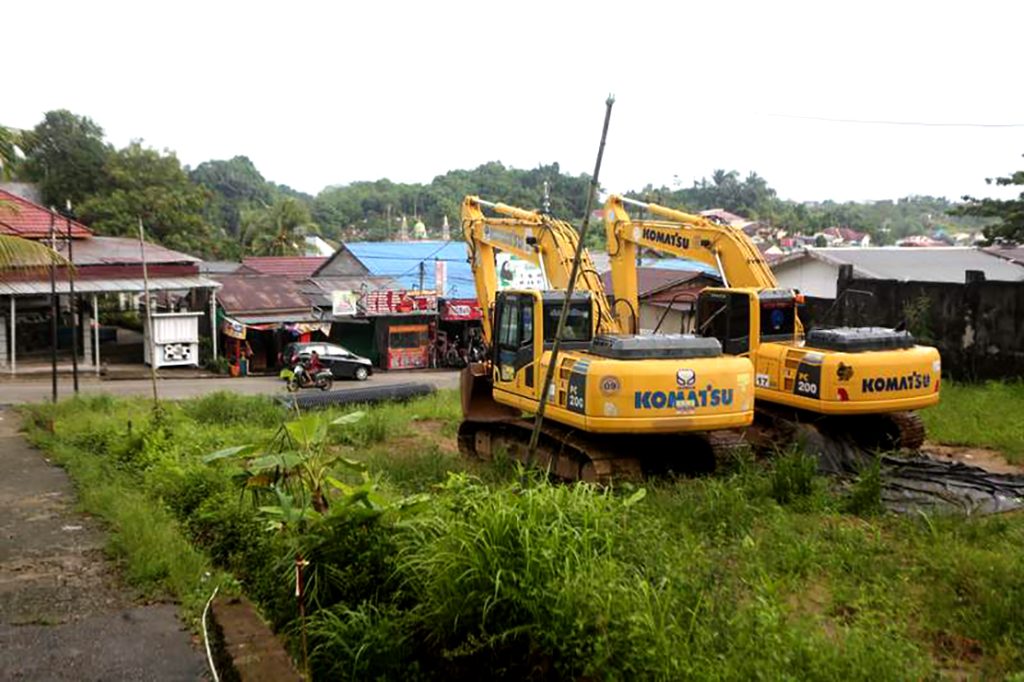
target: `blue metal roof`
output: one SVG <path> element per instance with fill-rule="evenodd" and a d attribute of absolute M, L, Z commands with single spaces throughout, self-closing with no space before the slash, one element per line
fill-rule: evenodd
<path fill-rule="evenodd" d="M 469 265 L 466 244 L 462 241 L 418 240 L 414 241 L 345 242 L 349 251 L 365 265 L 374 276 L 390 277 L 408 289 L 418 289 L 420 282 L 420 262 L 424 264 L 424 289 L 433 289 L 435 285 L 435 261 L 444 261 L 447 269 L 445 296 L 455 298 L 472 298 L 476 296 L 474 279 Z"/>
<path fill-rule="evenodd" d="M 447 277 L 444 295 L 453 298 L 472 298 L 476 296 L 475 283 L 469 263 L 465 241 L 416 240 L 409 241 L 345 242 L 349 251 L 365 265 L 374 276 L 389 277 L 400 283 L 403 288 L 419 289 L 419 263 L 424 262 L 424 289 L 433 289 L 435 284 L 434 261 L 444 261 L 447 265 Z M 717 276 L 717 270 L 698 261 L 676 258 L 644 258 L 642 265 L 646 267 L 701 271 Z"/>

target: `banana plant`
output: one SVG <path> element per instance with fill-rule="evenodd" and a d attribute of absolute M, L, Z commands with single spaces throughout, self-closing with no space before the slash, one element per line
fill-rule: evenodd
<path fill-rule="evenodd" d="M 284 518 L 285 512 L 280 495 L 287 495 L 288 500 L 319 515 L 327 512 L 334 498 L 340 497 L 345 505 L 361 504 L 371 509 L 380 503 L 365 465 L 344 455 L 330 444 L 329 427 L 348 427 L 364 418 L 365 413 L 360 411 L 347 414 L 328 422 L 316 414 L 309 414 L 283 424 L 267 442 L 234 446 L 217 451 L 202 458 L 205 463 L 231 459 L 242 465 L 239 479 L 243 492 L 250 492 L 257 503 L 264 501 L 272 502 L 260 509 L 280 508 L 277 517 Z M 357 472 L 361 475 L 362 485 L 353 486 L 340 481 L 331 473 L 339 467 Z"/>

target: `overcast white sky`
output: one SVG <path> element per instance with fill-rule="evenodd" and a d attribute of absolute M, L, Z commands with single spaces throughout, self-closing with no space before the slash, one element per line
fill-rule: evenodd
<path fill-rule="evenodd" d="M 394 181 L 428 182 L 438 174 L 495 160 L 523 169 L 555 161 L 572 174 L 592 171 L 607 93 L 616 95 L 601 181 L 610 190 L 638 189 L 646 183 L 687 185 L 716 168 L 758 171 L 785 198 L 800 200 L 863 200 L 925 194 L 949 196 L 994 194 L 983 178 L 1020 169 L 1024 163 L 1024 95 L 1019 68 L 1024 2 L 638 2 L 239 2 L 9 2 L 2 10 L 4 85 L 0 91 L 0 124 L 32 128 L 48 109 L 66 108 L 94 119 L 117 146 L 139 137 L 151 146 L 174 150 L 187 165 L 244 153 L 267 178 L 314 194 L 327 185 L 387 177 Z M 929 127 L 841 123 L 784 118 L 779 115 L 853 119 L 1019 125 L 1015 127 Z"/>

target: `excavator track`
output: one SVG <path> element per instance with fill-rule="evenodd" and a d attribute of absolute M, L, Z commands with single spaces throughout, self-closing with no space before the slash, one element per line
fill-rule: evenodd
<path fill-rule="evenodd" d="M 846 449 L 856 449 L 868 454 L 882 451 L 889 452 L 899 450 L 918 451 L 925 442 L 925 425 L 919 414 L 908 411 L 868 415 L 842 416 L 823 416 L 818 414 L 771 405 L 758 405 L 755 414 L 755 423 L 747 429 L 747 437 L 754 449 L 767 454 L 800 443 L 811 430 L 815 433 L 815 439 Z"/>
<path fill-rule="evenodd" d="M 735 430 L 673 435 L 613 434 L 590 434 L 549 422 L 543 426 L 537 450 L 532 462 L 528 462 L 528 446 L 533 426 L 532 419 L 516 419 L 497 421 L 463 421 L 459 428 L 458 441 L 460 452 L 470 458 L 486 461 L 505 456 L 550 472 L 551 477 L 568 482 L 582 481 L 605 485 L 626 481 L 636 481 L 652 475 L 695 473 L 708 473 L 714 470 L 716 461 L 727 461 L 744 444 L 743 435 Z"/>

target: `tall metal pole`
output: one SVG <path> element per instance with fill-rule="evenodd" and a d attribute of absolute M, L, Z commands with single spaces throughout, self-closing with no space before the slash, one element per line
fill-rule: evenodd
<path fill-rule="evenodd" d="M 531 464 L 534 458 L 544 417 L 548 397 L 556 366 L 561 343 L 567 319 L 571 298 L 574 292 L 587 232 L 589 227 L 593 198 L 599 186 L 598 181 L 614 98 L 610 94 L 606 101 L 606 108 L 600 144 L 594 170 L 589 187 L 584 216 L 561 311 L 543 385 L 535 421 L 530 440 L 527 458 L 527 466 Z"/>
<path fill-rule="evenodd" d="M 155 409 L 159 405 L 157 385 L 155 348 L 153 338 L 154 333 L 152 311 L 152 302 L 150 296 L 147 263 L 145 249 L 143 221 L 140 216 L 138 221 L 140 245 L 144 284 L 144 292 L 146 307 L 146 314 L 148 334 L 149 339 L 144 339 L 149 352 L 152 389 Z"/>
<path fill-rule="evenodd" d="M 58 399 L 57 350 L 58 334 L 57 318 L 58 314 L 58 298 L 56 292 L 56 263 L 52 261 L 50 268 L 51 298 L 51 360 L 52 382 L 52 400 L 55 404 Z M 55 214 L 51 207 L 50 214 L 50 224 L 49 228 L 50 234 L 51 249 L 56 253 L 55 236 Z"/>
<path fill-rule="evenodd" d="M 78 303 L 75 296 L 74 279 L 73 244 L 70 220 L 71 216 L 71 202 L 67 199 L 65 217 L 66 221 L 69 263 L 67 267 L 69 282 L 70 305 L 72 317 L 72 356 L 73 388 L 75 395 L 79 393 L 78 361 L 77 357 L 78 347 Z"/>

